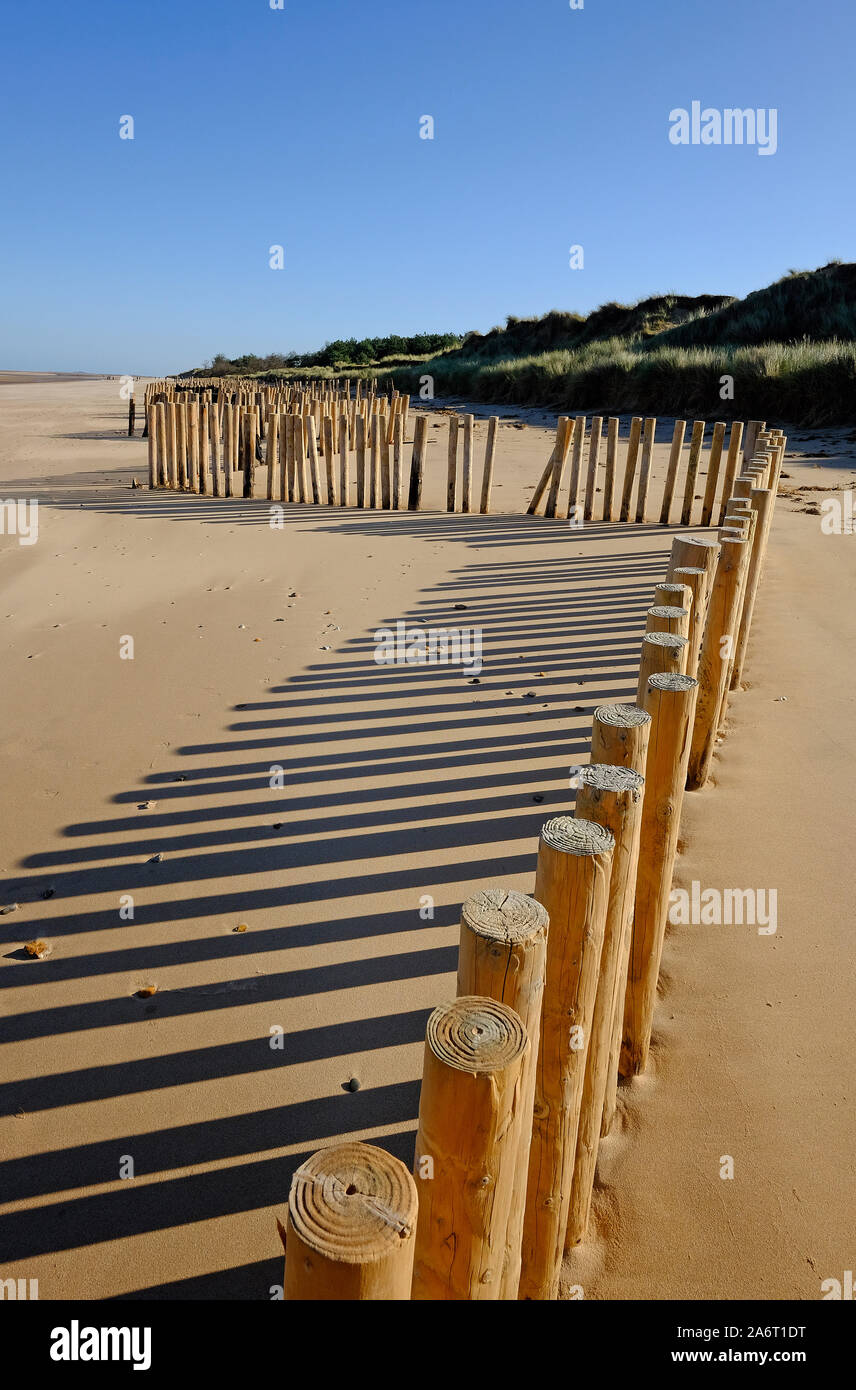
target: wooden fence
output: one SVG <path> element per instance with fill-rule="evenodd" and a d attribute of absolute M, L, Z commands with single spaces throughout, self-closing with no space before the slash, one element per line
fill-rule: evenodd
<path fill-rule="evenodd" d="M 684 792 L 704 785 L 731 691 L 738 690 L 786 444 L 781 432 L 758 430 L 738 478 L 731 477 L 718 533 L 689 531 L 673 538 L 670 566 L 648 613 L 637 705 L 605 705 L 594 712 L 590 764 L 571 770 L 577 792 L 575 814 L 553 817 L 540 831 L 533 898 L 504 887 L 485 888 L 462 906 L 457 998 L 436 1008 L 428 1020 L 414 1170 L 366 1143 L 332 1146 L 313 1155 L 294 1175 L 281 1233 L 285 1242 L 285 1299 L 548 1300 L 558 1297 L 563 1256 L 586 1238 L 598 1150 L 614 1119 L 619 1075 L 632 1077 L 646 1069 Z"/>
<path fill-rule="evenodd" d="M 413 413 L 413 439 L 409 442 L 410 398 L 390 387 L 390 395 L 377 394 L 377 383 L 331 381 L 261 386 L 251 379 L 153 381 L 146 386 L 143 435 L 149 439 L 149 486 L 220 496 L 263 497 L 277 501 L 391 510 L 421 509 L 427 444 L 427 414 Z M 726 423 L 707 423 L 694 421 L 687 440 L 688 421 L 675 421 L 659 512 L 652 517 L 650 499 L 657 419 L 632 417 L 626 441 L 621 439 L 618 417 L 562 417 L 558 419 L 555 443 L 526 513 L 582 523 L 600 521 L 718 524 L 742 460 L 750 458 L 764 421 L 732 422 L 726 445 Z M 446 511 L 490 513 L 500 419 L 489 418 L 479 486 L 475 481 L 474 415 L 448 416 Z M 133 395 L 129 404 L 128 435 L 134 434 L 136 409 Z M 403 457 L 407 442 L 413 443 L 408 465 Z M 705 477 L 703 493 L 695 494 L 700 478 Z"/>

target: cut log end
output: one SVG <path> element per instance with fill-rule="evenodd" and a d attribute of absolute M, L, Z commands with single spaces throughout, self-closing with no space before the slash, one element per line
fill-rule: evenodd
<path fill-rule="evenodd" d="M 503 1070 L 524 1055 L 528 1042 L 527 1033 L 522 1021 L 515 1011 L 496 1001 L 481 996 L 466 996 L 435 1008 L 429 1019 L 426 1032 L 426 1045 L 439 1060 L 457 1070 L 475 1074 L 486 1074 Z"/>
<path fill-rule="evenodd" d="M 462 921 L 476 935 L 505 944 L 513 944 L 522 942 L 544 930 L 548 924 L 548 914 L 542 905 L 523 893 L 501 888 L 488 888 L 475 893 L 464 904 L 462 910 Z"/>
<path fill-rule="evenodd" d="M 347 1143 L 316 1152 L 295 1171 L 289 1196 L 289 1218 L 295 1231 L 309 1248 L 335 1262 L 364 1265 L 381 1259 L 415 1230 L 417 1211 L 417 1190 L 413 1177 L 399 1160 L 374 1145 Z"/>
<path fill-rule="evenodd" d="M 608 764 L 590 764 L 579 769 L 579 778 L 581 785 L 598 790 L 621 792 L 636 792 L 640 794 L 644 785 L 644 777 L 632 768 Z"/>
<path fill-rule="evenodd" d="M 544 823 L 541 830 L 541 841 L 551 848 L 566 853 L 581 856 L 592 856 L 612 853 L 614 847 L 614 837 L 610 831 L 594 822 L 576 819 L 569 816 L 557 816 Z"/>
<path fill-rule="evenodd" d="M 602 724 L 620 728 L 627 728 L 638 727 L 650 723 L 651 717 L 649 713 L 638 706 L 622 704 L 610 704 L 597 707 L 594 712 L 594 721 Z"/>
<path fill-rule="evenodd" d="M 698 685 L 698 681 L 693 677 L 679 673 L 655 673 L 648 677 L 648 688 L 662 691 L 685 692 Z"/>

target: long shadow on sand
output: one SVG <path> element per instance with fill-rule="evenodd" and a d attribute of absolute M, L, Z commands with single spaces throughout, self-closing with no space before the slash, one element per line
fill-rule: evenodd
<path fill-rule="evenodd" d="M 192 1106 L 193 1122 L 44 1152 L 0 1164 L 3 1201 L 56 1200 L 0 1216 L 0 1260 L 21 1259 L 283 1204 L 293 1170 L 307 1153 L 340 1137 L 381 1127 L 399 1132 L 371 1138 L 410 1162 L 418 1103 L 416 1079 L 288 1103 L 288 1066 L 419 1043 L 428 1011 L 412 1008 L 360 1020 L 337 1019 L 343 1001 L 359 986 L 425 980 L 438 1000 L 452 992 L 459 902 L 476 885 L 499 881 L 531 890 L 539 826 L 546 817 L 572 808 L 568 766 L 588 757 L 592 711 L 600 702 L 633 699 L 645 610 L 668 557 L 669 532 L 659 531 L 655 549 L 638 548 L 639 527 L 592 526 L 574 534 L 569 554 L 567 525 L 522 518 L 368 513 L 323 515 L 321 509 L 289 508 L 289 524 L 451 541 L 470 549 L 504 548 L 493 561 L 469 554 L 451 577 L 425 591 L 414 612 L 380 616 L 377 626 L 482 628 L 484 668 L 477 675 L 458 666 L 378 666 L 372 631 L 251 702 L 236 703 L 219 739 L 179 748 L 172 762 L 117 793 L 109 814 L 65 827 L 66 849 L 32 854 L 2 885 L 4 894 L 36 906 L 50 890 L 51 908 L 27 923 L 33 934 L 75 938 L 74 954 L 10 965 L 0 981 L 7 988 L 224 961 L 222 977 L 162 991 L 151 1002 L 125 996 L 20 1011 L 1 1025 L 5 1040 L 44 1039 L 73 1057 L 74 1034 L 91 1029 L 144 1029 L 148 1020 L 194 1015 L 198 1045 L 190 1050 L 68 1069 L 0 1086 L 3 1111 L 42 1112 L 274 1070 L 287 1102 L 223 1119 Z M 141 1269 L 138 1298 L 266 1298 L 282 1262 L 274 1222 L 257 1262 L 165 1286 Z M 305 998 L 324 998 L 327 1022 L 287 1031 L 280 1053 L 255 1036 L 225 1042 L 221 1020 L 248 1003 Z M 226 521 L 224 503 L 158 495 L 141 508 L 125 494 L 88 500 L 86 506 Z M 118 948 L 98 950 L 99 933 L 117 931 L 117 899 L 131 892 L 140 905 Z M 133 1152 L 140 1180 L 119 1190 L 72 1192 L 112 1184 L 117 1154 Z M 289 967 L 288 952 L 326 944 L 340 948 L 336 963 Z M 228 521 L 256 525 L 267 504 L 234 501 Z M 263 909 L 263 927 L 237 936 L 222 924 Z M 516 560 L 509 546 L 545 542 L 537 560 Z M 52 505 L 80 506 L 80 492 L 61 495 L 53 482 Z M 429 922 L 416 909 L 424 893 L 440 898 Z M 205 1249 L 205 1265 L 229 1264 L 230 1251 Z M 392 949 L 366 956 L 358 943 L 386 939 Z M 587 550 L 606 530 L 613 543 L 608 556 Z M 161 929 L 155 945 L 137 945 L 138 929 Z M 175 1171 L 218 1162 L 230 1166 L 174 1177 Z M 389 895 L 383 908 L 365 905 L 372 893 Z M 271 787 L 273 768 L 282 769 L 282 786 Z M 182 921 L 198 925 L 185 939 Z"/>

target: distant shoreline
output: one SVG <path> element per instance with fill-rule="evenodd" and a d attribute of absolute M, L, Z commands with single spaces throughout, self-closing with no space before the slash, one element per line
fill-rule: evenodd
<path fill-rule="evenodd" d="M 7 384 L 31 384 L 67 380 L 100 380 L 107 379 L 111 374 L 102 373 L 70 372 L 42 372 L 6 370 L 0 369 L 0 385 Z"/>

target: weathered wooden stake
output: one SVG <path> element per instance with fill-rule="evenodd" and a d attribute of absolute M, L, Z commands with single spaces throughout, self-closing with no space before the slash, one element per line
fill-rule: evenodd
<path fill-rule="evenodd" d="M 616 1009 L 616 1000 L 623 945 L 632 920 L 645 777 L 631 768 L 606 764 L 591 764 L 580 769 L 575 818 L 604 826 L 614 836 L 615 848 L 613 854 L 600 969 L 586 1062 L 565 1248 L 571 1248 L 584 1238 L 588 1223 L 605 1100 Z"/>
<path fill-rule="evenodd" d="M 646 418 L 644 424 L 644 438 L 635 519 L 636 523 L 642 523 L 646 522 L 647 503 L 656 427 L 656 418 Z"/>
<path fill-rule="evenodd" d="M 577 416 L 574 421 L 573 432 L 572 458 L 567 509 L 564 515 L 569 518 L 575 521 L 582 520 L 579 498 L 582 470 L 582 464 L 586 427 L 586 416 Z M 558 516 L 564 514 L 559 509 Z"/>
<path fill-rule="evenodd" d="M 746 542 L 735 538 L 722 540 L 719 560 L 711 589 L 707 619 L 698 665 L 699 688 L 688 767 L 687 788 L 695 791 L 704 786 L 708 778 L 714 747 L 720 708 L 729 666 L 730 642 L 736 637 L 735 618 L 743 566 L 748 552 Z"/>
<path fill-rule="evenodd" d="M 455 512 L 456 508 L 457 449 L 459 423 L 457 415 L 451 415 L 449 419 L 447 494 L 447 512 Z"/>
<path fill-rule="evenodd" d="M 657 672 L 684 673 L 689 643 L 687 638 L 665 632 L 647 632 L 642 642 L 639 679 L 637 689 L 637 704 L 642 704 L 649 676 Z"/>
<path fill-rule="evenodd" d="M 423 412 L 416 416 L 411 462 L 408 506 L 410 510 L 418 511 L 421 505 L 423 482 L 423 476 L 428 418 Z"/>
<path fill-rule="evenodd" d="M 359 509 L 366 506 L 366 422 L 362 413 L 356 415 L 355 424 L 356 470 L 356 504 Z"/>
<path fill-rule="evenodd" d="M 584 498 L 584 520 L 592 520 L 594 515 L 594 505 L 599 455 L 603 421 L 602 417 L 593 417 L 591 425 L 586 486 Z"/>
<path fill-rule="evenodd" d="M 400 411 L 395 414 L 393 425 L 393 461 L 392 484 L 392 507 L 397 510 L 402 508 L 403 504 L 403 420 Z"/>
<path fill-rule="evenodd" d="M 618 440 L 619 434 L 619 419 L 615 417 L 609 417 L 607 435 L 607 442 L 602 519 L 611 522 L 614 518 L 614 494 L 616 474 Z"/>
<path fill-rule="evenodd" d="M 498 417 L 489 417 L 484 459 L 479 512 L 487 515 L 490 511 L 490 507 L 498 428 L 499 422 Z"/>
<path fill-rule="evenodd" d="M 385 1151 L 365 1143 L 345 1143 L 319 1151 L 299 1166 L 292 1179 L 285 1229 L 278 1222 L 285 1246 L 284 1300 L 291 1301 L 406 1301 L 410 1299 L 417 1218 L 416 1184 L 403 1163 Z"/>
<path fill-rule="evenodd" d="M 513 1009 L 521 1018 L 530 1042 L 523 1064 L 519 1143 L 515 1185 L 512 1193 L 506 1242 L 506 1254 L 499 1297 L 506 1300 L 517 1299 L 521 1260 L 521 1247 L 535 1087 L 535 1073 L 545 975 L 548 914 L 542 905 L 521 893 L 493 887 L 476 893 L 463 905 L 458 965 L 457 994 L 491 997 Z"/>
<path fill-rule="evenodd" d="M 646 634 L 657 632 L 666 633 L 671 633 L 688 638 L 690 625 L 690 609 L 683 606 L 656 604 L 647 610 L 646 621 Z"/>
<path fill-rule="evenodd" d="M 462 417 L 463 448 L 462 453 L 462 490 L 461 509 L 462 513 L 468 513 L 472 511 L 472 474 L 474 418 L 472 414 L 467 414 Z"/>
<path fill-rule="evenodd" d="M 642 812 L 641 837 L 626 994 L 623 1001 L 623 1021 L 620 1065 L 621 1075 L 630 1076 L 642 1072 L 647 1061 L 664 934 L 672 882 L 698 684 L 692 677 L 678 674 L 658 674 L 651 677 L 645 695 L 645 704 L 652 721 L 646 769 L 646 789 Z"/>
<path fill-rule="evenodd" d="M 681 525 L 690 525 L 695 495 L 695 487 L 705 428 L 705 423 L 702 419 L 694 422 L 690 445 L 681 518 Z"/>
<path fill-rule="evenodd" d="M 660 515 L 660 524 L 669 525 L 670 514 L 675 485 L 678 473 L 684 441 L 686 426 L 686 420 L 680 419 L 675 421 L 669 458 Z"/>
<path fill-rule="evenodd" d="M 522 1020 L 511 1008 L 488 997 L 467 996 L 433 1010 L 427 1025 L 414 1169 L 419 1199 L 412 1296 L 414 1300 L 497 1300 L 501 1293 L 510 1207 L 519 1152 L 524 1057 L 529 1044 Z"/>
<path fill-rule="evenodd" d="M 573 432 L 576 427 L 567 416 L 560 416 L 557 425 L 557 436 L 553 459 L 549 490 L 544 510 L 545 517 L 555 518 L 559 495 L 562 486 Z"/>
<path fill-rule="evenodd" d="M 720 467 L 726 426 L 725 422 L 716 422 L 714 426 L 708 462 L 708 471 L 703 501 L 701 522 L 702 526 L 710 525 L 713 510 Z"/>
<path fill-rule="evenodd" d="M 592 822 L 560 815 L 542 826 L 534 896 L 547 910 L 550 922 L 540 1044 L 537 1062 L 533 1129 L 529 1165 L 519 1298 L 536 1300 L 556 1299 L 567 1225 L 581 1100 L 602 949 L 614 840 L 610 831 Z"/>

